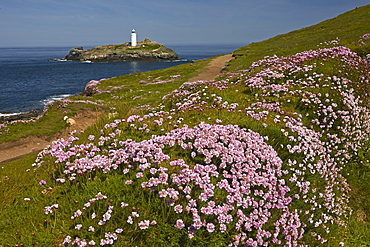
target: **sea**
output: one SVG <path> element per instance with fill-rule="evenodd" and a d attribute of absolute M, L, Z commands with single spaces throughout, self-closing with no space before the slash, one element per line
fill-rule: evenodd
<path fill-rule="evenodd" d="M 217 55 L 230 53 L 242 46 L 237 44 L 225 44 L 223 45 L 179 45 L 167 46 L 178 53 L 180 59 L 176 61 L 128 61 L 104 63 L 91 63 L 68 61 L 62 60 L 72 47 L 50 47 L 0 48 L 0 116 L 8 116 L 28 112 L 32 110 L 43 110 L 46 103 L 81 93 L 90 80 L 97 80 L 119 76 L 134 73 L 162 69 L 186 63 L 191 63 L 197 60 L 212 57 Z M 85 47 L 88 49 L 93 47 Z"/>

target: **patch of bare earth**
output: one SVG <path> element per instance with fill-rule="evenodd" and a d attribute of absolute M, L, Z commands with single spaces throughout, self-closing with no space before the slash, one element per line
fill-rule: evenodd
<path fill-rule="evenodd" d="M 0 143 L 0 164 L 3 164 L 19 158 L 24 155 L 33 152 L 38 152 L 53 142 L 47 141 L 46 138 L 39 137 L 35 136 L 28 136 L 28 137 L 20 139 L 16 141 L 12 142 Z M 76 130 L 77 133 L 83 131 L 92 125 L 98 118 L 99 113 L 89 110 L 87 110 L 80 113 L 73 117 L 76 123 L 68 127 L 60 133 L 54 135 L 51 139 L 56 140 L 60 138 L 66 139 L 72 131 Z"/>
<path fill-rule="evenodd" d="M 0 144 L 0 164 L 4 164 L 11 161 L 19 158 L 29 153 L 34 152 L 38 152 L 52 143 L 40 137 L 30 136 L 13 142 L 9 142 Z M 70 126 L 61 133 L 55 135 L 50 139 L 55 140 L 61 138 L 67 139 L 70 134 L 74 129 L 78 133 L 86 129 L 95 123 L 98 118 L 99 113 L 92 111 L 85 111 L 80 113 L 72 118 L 76 121 L 75 125 Z M 210 62 L 206 67 L 206 71 L 193 78 L 189 79 L 189 83 L 190 82 L 201 80 L 213 80 L 218 77 L 225 65 L 233 58 L 231 54 L 221 56 L 217 57 Z"/>
<path fill-rule="evenodd" d="M 189 79 L 189 83 L 190 82 L 201 80 L 213 80 L 218 77 L 225 65 L 233 58 L 232 55 L 233 54 L 226 54 L 228 55 L 219 56 L 212 60 L 209 65 L 206 66 L 206 71 L 193 78 Z"/>

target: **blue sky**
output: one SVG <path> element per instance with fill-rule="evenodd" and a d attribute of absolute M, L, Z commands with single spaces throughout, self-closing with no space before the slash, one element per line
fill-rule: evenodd
<path fill-rule="evenodd" d="M 129 41 L 131 29 L 135 27 L 139 40 L 146 38 L 165 44 L 235 44 L 246 45 L 251 42 L 261 41 L 280 34 L 312 25 L 363 5 L 370 4 L 369 0 L 0 0 L 0 47 L 51 46 L 92 46 L 110 44 L 119 44 Z"/>

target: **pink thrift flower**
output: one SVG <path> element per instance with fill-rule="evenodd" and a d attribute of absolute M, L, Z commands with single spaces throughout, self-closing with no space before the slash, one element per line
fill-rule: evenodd
<path fill-rule="evenodd" d="M 74 214 L 73 218 L 76 218 L 82 215 L 82 212 L 80 210 L 76 210 L 78 211 L 74 212 Z"/>
<path fill-rule="evenodd" d="M 208 232 L 210 232 L 210 233 L 214 231 L 215 229 L 215 228 L 214 224 L 210 223 L 209 222 L 206 226 Z"/>
<path fill-rule="evenodd" d="M 127 220 L 128 225 L 129 224 L 133 224 L 133 219 L 130 215 Z"/>
<path fill-rule="evenodd" d="M 141 230 L 147 229 L 149 227 L 150 221 L 148 220 L 142 220 L 144 221 L 140 221 L 138 224 L 138 226 L 139 226 Z"/>
<path fill-rule="evenodd" d="M 100 200 L 107 199 L 107 196 L 103 195 L 100 191 L 96 196 L 97 199 Z"/>
<path fill-rule="evenodd" d="M 55 180 L 57 181 L 55 182 L 64 183 L 67 181 L 65 179 L 59 178 Z"/>
<path fill-rule="evenodd" d="M 166 190 L 162 189 L 163 190 L 159 191 L 159 196 L 160 198 L 164 198 L 167 197 L 168 193 Z"/>
<path fill-rule="evenodd" d="M 68 244 L 72 242 L 72 238 L 69 236 L 67 236 L 64 240 L 64 244 Z"/>
<path fill-rule="evenodd" d="M 185 227 L 185 224 L 184 224 L 182 219 L 178 219 L 176 222 L 175 227 L 179 229 L 181 229 Z"/>
<path fill-rule="evenodd" d="M 220 225 L 219 229 L 221 233 L 222 231 L 222 233 L 226 231 L 226 227 L 227 228 L 225 224 L 220 224 Z"/>
<path fill-rule="evenodd" d="M 180 205 L 176 205 L 174 208 L 175 212 L 178 214 L 183 212 L 183 207 Z"/>
<path fill-rule="evenodd" d="M 111 214 L 108 212 L 106 212 L 103 216 L 103 220 L 105 221 L 109 221 L 111 217 Z"/>
<path fill-rule="evenodd" d="M 82 225 L 83 224 L 77 224 L 75 227 L 75 229 L 79 231 L 80 229 L 81 231 Z"/>

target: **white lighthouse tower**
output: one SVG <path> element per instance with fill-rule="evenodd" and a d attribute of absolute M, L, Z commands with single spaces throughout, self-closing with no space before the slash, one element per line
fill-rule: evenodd
<path fill-rule="evenodd" d="M 131 36 L 131 46 L 136 46 L 137 44 L 137 38 L 135 29 L 132 29 Z"/>

